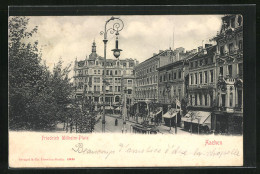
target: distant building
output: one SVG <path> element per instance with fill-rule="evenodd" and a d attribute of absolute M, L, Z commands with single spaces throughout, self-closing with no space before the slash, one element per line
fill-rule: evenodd
<path fill-rule="evenodd" d="M 96 50 L 96 45 L 94 41 L 92 47 L 92 52 L 89 57 L 84 60 L 79 61 L 77 60 L 75 61 L 74 70 L 74 79 L 75 93 L 75 97 L 83 97 L 83 94 L 87 98 L 91 99 L 95 103 L 99 104 L 103 103 L 103 91 L 104 85 L 103 81 L 104 67 L 104 58 L 97 55 Z M 138 62 L 132 59 L 122 59 L 124 60 L 116 59 L 106 59 L 106 81 L 105 79 L 106 85 L 106 95 L 105 99 L 106 105 L 118 105 L 120 102 L 125 88 L 127 91 L 127 98 L 128 104 L 133 103 L 132 99 L 134 95 L 135 90 L 135 83 L 134 68 Z"/>
<path fill-rule="evenodd" d="M 157 101 L 158 99 L 158 73 L 157 68 L 158 68 L 167 64 L 175 59 L 176 55 L 171 49 L 163 51 L 161 49 L 158 54 L 155 54 L 150 58 L 141 63 L 135 67 L 136 83 L 135 97 L 136 101 L 146 101 L 144 100 Z"/>
<path fill-rule="evenodd" d="M 243 116 L 243 19 L 242 15 L 225 15 L 222 19 L 222 25 L 220 33 L 213 39 L 217 42 L 217 48 L 216 61 L 217 65 L 216 72 L 218 77 L 217 86 L 217 94 L 216 98 L 217 104 L 217 109 L 215 110 L 216 118 L 216 131 L 220 132 L 229 133 L 242 133 L 243 128 L 242 124 Z"/>

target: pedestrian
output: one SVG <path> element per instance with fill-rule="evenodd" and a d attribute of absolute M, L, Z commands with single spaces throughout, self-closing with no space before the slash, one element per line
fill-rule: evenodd
<path fill-rule="evenodd" d="M 119 125 L 118 124 L 118 120 L 116 118 L 115 120 L 115 126 Z"/>
<path fill-rule="evenodd" d="M 122 127 L 122 134 L 124 130 Z"/>

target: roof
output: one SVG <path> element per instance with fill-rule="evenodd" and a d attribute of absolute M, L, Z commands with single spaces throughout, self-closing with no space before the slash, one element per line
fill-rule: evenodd
<path fill-rule="evenodd" d="M 213 56 L 216 51 L 216 49 L 217 45 L 212 46 L 208 47 L 204 49 L 203 50 L 203 51 L 199 52 L 193 57 L 188 60 L 192 60 L 200 58 L 209 56 Z M 203 52 L 205 49 L 207 50 L 207 54 L 203 54 Z"/>
<path fill-rule="evenodd" d="M 175 52 L 173 50 L 169 49 L 166 50 L 161 52 L 151 57 L 140 63 L 135 67 L 138 67 L 142 65 L 142 64 L 158 56 L 159 56 L 168 51 L 170 51 Z"/>
<path fill-rule="evenodd" d="M 187 56 L 180 60 L 167 64 L 156 69 L 158 70 L 162 70 L 162 69 L 170 67 L 181 64 L 182 63 L 185 61 L 192 59 L 192 58 L 198 54 L 199 53 L 193 53 L 195 54 L 191 54 Z"/>

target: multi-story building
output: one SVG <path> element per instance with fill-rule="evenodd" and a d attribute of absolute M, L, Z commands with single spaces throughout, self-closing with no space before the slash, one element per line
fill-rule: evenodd
<path fill-rule="evenodd" d="M 76 97 L 81 97 L 84 95 L 96 103 L 103 103 L 103 91 L 104 85 L 103 81 L 104 67 L 104 58 L 97 55 L 96 50 L 96 45 L 94 41 L 92 47 L 92 52 L 89 57 L 84 60 L 79 61 L 75 60 L 74 73 L 74 77 L 75 93 Z M 105 100 L 106 104 L 112 105 L 116 105 L 120 103 L 123 94 L 126 88 L 127 92 L 128 104 L 130 104 L 134 95 L 135 87 L 134 67 L 138 64 L 138 61 L 131 59 L 126 59 L 122 60 L 118 59 L 106 59 L 106 77 L 105 81 L 106 95 Z"/>
<path fill-rule="evenodd" d="M 217 65 L 216 72 L 218 76 L 216 102 L 217 100 L 217 108 L 215 112 L 216 116 L 216 131 L 227 133 L 242 133 L 243 107 L 243 19 L 242 15 L 237 15 L 234 14 L 230 15 L 225 15 L 222 19 L 222 25 L 221 30 L 214 39 L 217 43 L 217 48 L 216 61 Z"/>
<path fill-rule="evenodd" d="M 187 70 L 188 64 L 188 60 L 195 55 L 195 54 L 191 52 L 187 52 L 176 50 L 174 51 L 175 55 L 174 58 L 167 64 L 158 68 L 158 97 L 159 95 L 158 100 L 160 103 L 170 104 L 171 103 L 175 103 L 174 99 L 178 99 L 180 102 L 185 96 L 186 98 L 186 87 L 185 82 L 187 75 L 188 71 Z"/>
<path fill-rule="evenodd" d="M 135 97 L 136 101 L 143 101 L 147 100 L 154 101 L 158 101 L 158 72 L 157 68 L 166 64 L 171 60 L 174 55 L 174 52 L 170 49 L 164 51 L 160 50 L 158 54 L 154 53 L 152 57 L 148 59 L 136 66 L 135 70 L 136 80 L 136 84 Z"/>
<path fill-rule="evenodd" d="M 189 103 L 187 104 L 193 108 L 209 108 L 213 107 L 213 102 L 215 98 L 216 92 L 216 81 L 215 62 L 215 58 L 216 46 L 212 46 L 211 44 L 205 44 L 205 48 L 203 49 L 202 47 L 198 47 L 198 54 L 189 60 L 189 64 L 188 68 L 189 74 L 189 83 L 187 93 L 189 99 Z"/>

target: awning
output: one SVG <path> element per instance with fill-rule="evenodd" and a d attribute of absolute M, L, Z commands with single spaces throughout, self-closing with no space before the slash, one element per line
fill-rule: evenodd
<path fill-rule="evenodd" d="M 198 124 L 207 125 L 210 127 L 211 127 L 211 112 L 201 111 L 189 111 L 185 116 L 180 119 L 185 122 L 190 122 Z"/>
<path fill-rule="evenodd" d="M 114 109 L 113 108 L 112 106 L 105 106 L 105 109 L 110 110 Z"/>
<path fill-rule="evenodd" d="M 114 110 L 118 110 L 118 111 L 122 109 L 119 107 L 118 107 Z"/>
<path fill-rule="evenodd" d="M 175 109 L 170 109 L 167 113 L 163 115 L 163 118 L 171 118 L 176 116 L 179 111 Z"/>

